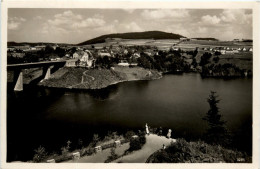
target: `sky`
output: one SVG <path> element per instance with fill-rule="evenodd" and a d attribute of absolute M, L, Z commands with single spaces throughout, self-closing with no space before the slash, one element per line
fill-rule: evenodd
<path fill-rule="evenodd" d="M 105 34 L 131 32 L 153 31 L 155 30 L 178 34 L 191 38 L 200 37 L 212 37 L 221 40 L 246 39 L 252 39 L 252 9 L 90 9 L 86 8 L 82 9 L 75 9 L 37 8 L 8 8 L 8 41 L 25 42 L 42 42 L 65 43 L 76 44 Z"/>

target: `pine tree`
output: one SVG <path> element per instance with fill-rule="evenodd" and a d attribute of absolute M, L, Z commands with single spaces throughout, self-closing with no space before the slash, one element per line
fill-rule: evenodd
<path fill-rule="evenodd" d="M 221 115 L 219 112 L 219 108 L 217 104 L 218 104 L 220 100 L 217 99 L 218 95 L 217 97 L 216 92 L 211 91 L 211 93 L 208 98 L 207 101 L 209 104 L 210 108 L 207 113 L 203 120 L 205 120 L 208 122 L 208 126 L 209 126 L 207 131 L 205 134 L 205 138 L 207 142 L 213 144 L 217 144 L 226 145 L 227 143 L 227 131 L 225 125 L 226 122 L 221 119 L 222 116 Z"/>

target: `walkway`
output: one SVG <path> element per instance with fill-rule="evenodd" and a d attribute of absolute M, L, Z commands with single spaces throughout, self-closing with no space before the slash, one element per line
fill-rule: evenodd
<path fill-rule="evenodd" d="M 67 163 L 104 163 L 106 159 L 107 160 L 111 153 L 110 154 L 111 148 L 107 148 L 109 149 L 106 149 L 100 152 L 94 154 L 90 156 L 84 156 L 77 160 L 71 160 L 64 162 Z M 129 143 L 126 143 L 121 146 L 116 148 L 115 147 L 115 152 L 117 155 L 121 155 L 124 154 L 125 150 L 127 150 L 129 147 Z"/>
<path fill-rule="evenodd" d="M 86 74 L 86 73 L 88 70 L 84 72 L 83 72 L 82 79 L 85 79 L 83 77 L 86 76 L 90 77 L 92 80 L 93 81 L 96 79 L 92 76 Z M 84 87 L 86 83 L 87 83 L 89 82 L 85 82 L 81 81 L 83 82 L 67 87 L 70 88 L 72 88 L 79 85 L 84 85 Z"/>
<path fill-rule="evenodd" d="M 134 152 L 130 154 L 118 159 L 112 162 L 117 163 L 145 163 L 149 156 L 155 152 L 163 147 L 163 144 L 167 146 L 170 145 L 171 141 L 176 142 L 176 140 L 174 139 L 167 139 L 167 138 L 163 136 L 160 136 L 153 134 L 148 135 L 150 136 L 146 135 L 146 142 L 142 148 L 143 149 Z"/>

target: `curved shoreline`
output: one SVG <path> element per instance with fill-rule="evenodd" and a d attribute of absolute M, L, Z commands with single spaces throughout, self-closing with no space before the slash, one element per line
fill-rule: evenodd
<path fill-rule="evenodd" d="M 155 80 L 159 79 L 163 77 L 162 73 L 154 70 L 149 70 L 138 67 L 139 68 L 116 68 L 116 70 L 105 69 L 97 70 L 89 70 L 87 71 L 83 69 L 71 69 L 70 67 L 69 72 L 67 68 L 62 69 L 59 73 L 63 71 L 66 72 L 60 77 L 56 77 L 55 73 L 54 73 L 52 78 L 43 81 L 38 84 L 38 86 L 49 87 L 53 88 L 74 89 L 93 90 L 98 89 L 102 89 L 119 83 L 131 81 L 148 80 Z M 90 78 L 85 78 L 87 77 L 92 77 Z"/>

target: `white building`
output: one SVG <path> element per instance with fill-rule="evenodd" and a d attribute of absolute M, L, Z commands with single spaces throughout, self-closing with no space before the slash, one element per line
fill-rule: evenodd
<path fill-rule="evenodd" d="M 220 50 L 221 54 L 226 54 L 226 50 L 222 49 L 224 50 Z"/>
<path fill-rule="evenodd" d="M 94 59 L 92 54 L 89 50 L 85 50 L 84 54 L 83 55 L 80 60 L 83 65 L 84 63 L 86 67 L 91 67 L 93 64 Z"/>
<path fill-rule="evenodd" d="M 98 56 L 102 57 L 107 56 L 107 57 L 111 57 L 111 54 L 107 52 L 98 52 Z"/>

